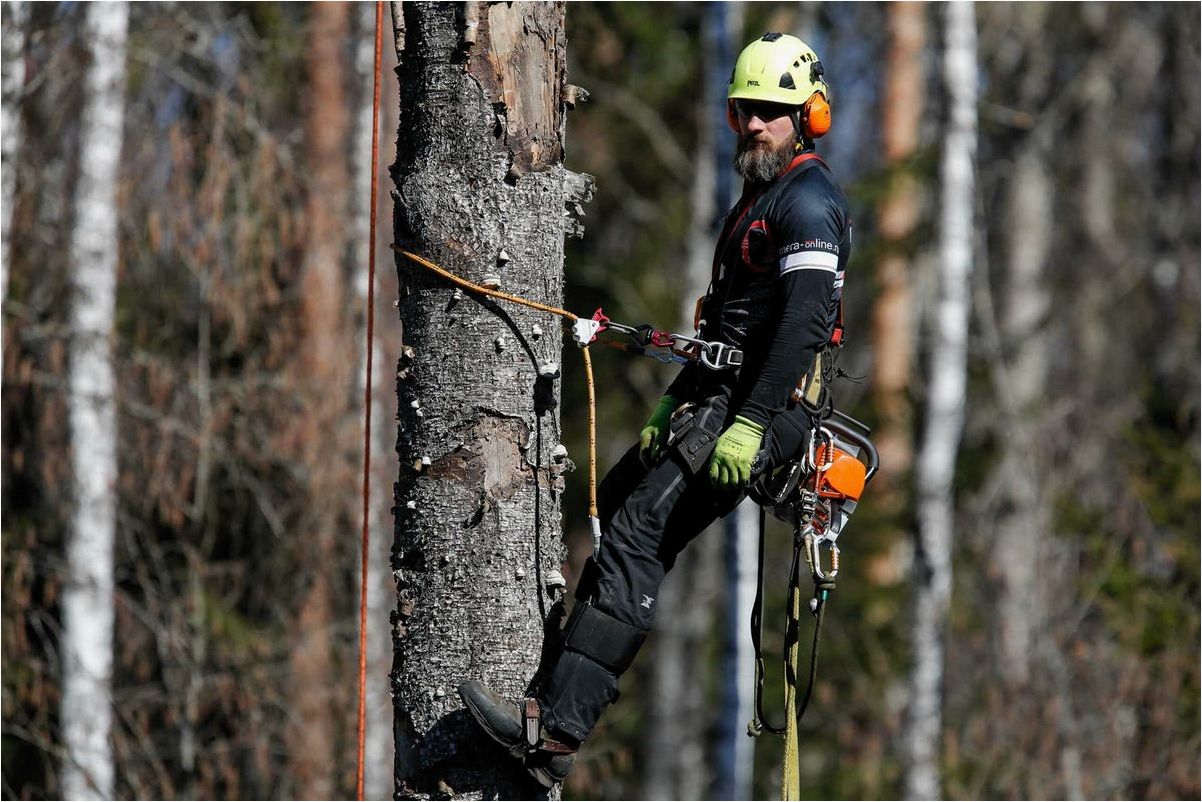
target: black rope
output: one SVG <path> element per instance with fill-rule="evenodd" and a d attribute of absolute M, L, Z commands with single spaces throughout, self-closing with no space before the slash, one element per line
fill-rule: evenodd
<path fill-rule="evenodd" d="M 762 618 L 766 517 L 764 507 L 760 507 L 760 519 L 756 593 L 750 617 L 751 631 L 755 662 L 754 717 L 748 725 L 748 734 L 754 738 L 766 731 L 773 734 L 784 735 L 787 726 L 775 726 L 769 722 L 764 711 L 764 663 L 762 649 Z M 807 709 L 816 683 L 818 651 L 827 598 L 836 587 L 833 579 L 816 580 L 814 595 L 815 604 L 812 612 L 816 619 L 812 643 L 807 687 L 796 717 L 799 724 Z M 783 658 L 787 684 L 796 688 L 797 680 L 789 655 L 790 648 L 797 643 L 799 636 L 799 620 L 792 615 L 793 597 L 800 587 L 800 567 L 803 544 L 801 539 L 796 537 L 789 583 L 789 597 L 787 601 L 787 624 L 783 647 Z"/>

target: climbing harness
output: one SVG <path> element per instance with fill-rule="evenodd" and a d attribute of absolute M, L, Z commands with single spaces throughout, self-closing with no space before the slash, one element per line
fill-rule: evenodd
<path fill-rule="evenodd" d="M 785 737 L 781 799 L 799 799 L 798 726 L 807 709 L 816 683 L 818 647 L 826 606 L 840 568 L 837 541 L 865 487 L 878 470 L 879 459 L 875 448 L 869 440 L 867 427 L 833 408 L 828 399 L 820 414 L 811 414 L 812 427 L 805 448 L 774 470 L 761 472 L 748 493 L 761 507 L 756 592 L 750 622 L 755 661 L 754 714 L 748 725 L 748 736 L 757 737 L 765 731 Z M 762 630 L 766 511 L 793 526 L 794 542 L 789 583 L 784 650 L 786 720 L 780 726 L 770 724 L 764 712 Z M 815 619 L 807 687 L 799 705 L 797 698 L 801 604 L 801 564 L 803 556 L 815 586 L 808 608 Z M 829 565 L 823 565 L 823 550 L 829 554 Z"/>

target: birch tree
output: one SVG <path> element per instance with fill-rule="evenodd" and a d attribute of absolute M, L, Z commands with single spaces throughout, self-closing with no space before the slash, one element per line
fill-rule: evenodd
<path fill-rule="evenodd" d="M 3 102 L 0 106 L 0 147 L 2 151 L 2 207 L 0 211 L 0 227 L 2 231 L 0 238 L 0 305 L 7 299 L 7 293 L 10 257 L 9 252 L 10 232 L 15 194 L 16 162 L 20 138 L 20 95 L 24 86 L 25 27 L 28 14 L 25 2 L 3 2 L 3 71 L 2 82 Z"/>
<path fill-rule="evenodd" d="M 93 61 L 86 74 L 79 170 L 75 196 L 75 224 L 70 245 L 73 290 L 68 398 L 75 505 L 67 550 L 67 578 L 62 597 L 62 693 L 61 712 L 64 755 L 61 777 L 62 795 L 68 799 L 108 799 L 114 796 L 114 769 L 111 745 L 114 594 L 113 560 L 116 519 L 117 452 L 113 344 L 118 258 L 117 186 L 123 135 L 126 39 L 129 13 L 126 2 L 90 4 L 86 14 L 84 40 L 89 43 Z"/>
<path fill-rule="evenodd" d="M 998 603 L 1002 676 L 1013 686 L 1027 683 L 1043 583 L 1037 575 L 1043 543 L 1048 537 L 1050 516 L 1045 487 L 1049 466 L 1039 460 L 1045 435 L 1041 411 L 1046 397 L 1050 342 L 1054 335 L 1046 329 L 1052 298 L 1047 272 L 1051 252 L 1054 190 L 1047 161 L 1059 115 L 1044 114 L 1020 144 L 1008 184 L 1005 210 L 1008 236 L 999 335 L 1009 354 L 995 389 L 1003 407 L 1006 432 L 998 478 L 1000 489 L 993 555 L 1002 579 Z M 1048 6 L 1011 6 L 1015 24 L 1009 35 L 1025 44 L 1018 99 L 1020 108 L 1040 108 L 1045 104 L 1052 64 L 1042 36 L 1046 28 Z"/>
<path fill-rule="evenodd" d="M 904 792 L 908 799 L 935 799 L 941 796 L 942 688 L 946 628 L 952 585 L 952 540 L 954 528 L 954 474 L 965 409 L 970 277 L 973 259 L 974 165 L 976 146 L 976 49 L 975 10 L 972 3 L 948 3 L 943 58 L 943 75 L 950 106 L 941 167 L 940 254 L 925 429 L 917 465 L 918 523 L 919 534 L 914 577 L 915 597 L 911 640 L 912 668 L 907 719 L 904 736 L 906 742 Z"/>
<path fill-rule="evenodd" d="M 562 618 L 560 491 L 568 460 L 560 444 L 557 373 L 563 357 L 560 318 L 463 293 L 403 257 L 398 257 L 404 337 L 398 374 L 400 476 L 396 487 L 394 569 L 399 591 L 394 674 L 398 797 L 538 798 L 547 793 L 472 723 L 454 691 L 459 683 L 474 678 L 515 699 L 524 695 L 540 664 L 545 630 L 554 635 Z M 564 235 L 581 231 L 575 216 L 591 192 L 591 180 L 564 169 L 564 114 L 575 93 L 565 82 L 564 3 L 468 4 L 398 4 L 393 6 L 401 90 L 394 223 L 397 243 L 472 281 L 496 284 L 507 293 L 556 306 L 562 306 Z"/>

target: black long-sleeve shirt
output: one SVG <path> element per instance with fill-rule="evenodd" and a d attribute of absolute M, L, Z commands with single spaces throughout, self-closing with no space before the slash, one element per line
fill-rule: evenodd
<path fill-rule="evenodd" d="M 666 393 L 684 401 L 720 391 L 732 392 L 731 410 L 766 427 L 774 415 L 784 410 L 797 383 L 812 368 L 817 352 L 828 343 L 837 314 L 851 243 L 851 223 L 846 200 L 825 163 L 813 157 L 795 159 L 790 169 L 770 184 L 746 186 L 742 198 L 727 216 L 716 250 L 714 277 L 702 308 L 701 339 L 721 341 L 744 352 L 742 369 L 713 371 L 694 363 L 687 364 Z"/>

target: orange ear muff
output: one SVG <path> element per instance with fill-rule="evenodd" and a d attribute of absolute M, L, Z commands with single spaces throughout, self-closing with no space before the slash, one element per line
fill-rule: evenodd
<path fill-rule="evenodd" d="M 820 137 L 829 132 L 832 122 L 831 108 L 824 95 L 820 92 L 815 92 L 806 102 L 803 109 L 803 133 L 806 138 L 815 139 Z"/>
<path fill-rule="evenodd" d="M 737 119 L 734 101 L 728 99 L 726 107 L 726 120 L 731 130 L 736 134 L 740 133 L 740 130 Z"/>

